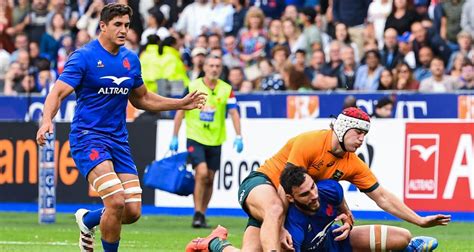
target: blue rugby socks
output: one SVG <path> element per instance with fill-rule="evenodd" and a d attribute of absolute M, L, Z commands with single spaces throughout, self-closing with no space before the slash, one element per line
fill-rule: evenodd
<path fill-rule="evenodd" d="M 102 244 L 104 251 L 105 252 L 117 252 L 118 250 L 120 240 L 117 241 L 112 243 L 107 242 L 102 239 Z"/>
<path fill-rule="evenodd" d="M 99 225 L 101 217 L 105 209 L 106 208 L 102 208 L 92 211 L 90 211 L 86 214 L 84 215 L 83 220 L 84 224 L 90 229 L 94 228 L 95 226 Z"/>

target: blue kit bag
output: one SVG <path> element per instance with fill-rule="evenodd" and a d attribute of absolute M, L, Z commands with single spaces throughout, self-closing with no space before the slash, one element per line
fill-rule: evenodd
<path fill-rule="evenodd" d="M 193 193 L 195 182 L 192 172 L 187 170 L 186 168 L 188 152 L 183 152 L 179 153 L 171 153 L 173 154 L 160 160 L 154 161 L 146 167 L 143 178 L 144 184 L 149 187 L 156 189 L 158 189 L 182 196 L 187 196 Z"/>

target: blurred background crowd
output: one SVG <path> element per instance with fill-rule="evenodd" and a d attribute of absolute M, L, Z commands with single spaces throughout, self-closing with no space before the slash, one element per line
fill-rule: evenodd
<path fill-rule="evenodd" d="M 406 90 L 426 92 L 445 92 L 474 89 L 474 0 L 264 0 L 125 0 L 121 1 L 87 0 L 0 0 L 0 91 L 5 95 L 16 95 L 22 93 L 37 93 L 46 94 L 62 71 L 69 54 L 97 37 L 100 10 L 109 2 L 127 3 L 134 11 L 126 46 L 140 57 L 144 82 L 149 90 L 165 95 L 176 95 L 192 80 L 203 76 L 203 66 L 206 55 L 211 54 L 222 56 L 224 67 L 220 78 L 231 84 L 234 90 L 245 93 L 259 91 L 268 92 L 289 90 L 303 92 L 318 90 L 358 90 L 368 92 L 380 90 Z"/>

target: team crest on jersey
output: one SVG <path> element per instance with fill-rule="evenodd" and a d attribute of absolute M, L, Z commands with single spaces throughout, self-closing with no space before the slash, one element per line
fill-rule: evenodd
<path fill-rule="evenodd" d="M 343 171 L 337 170 L 333 173 L 332 178 L 335 180 L 340 180 L 342 177 L 344 173 L 342 172 Z"/>
<path fill-rule="evenodd" d="M 129 61 L 126 57 L 123 61 L 123 67 L 127 69 L 128 70 L 130 70 L 131 66 Z"/>
<path fill-rule="evenodd" d="M 98 68 L 103 68 L 104 66 L 104 65 L 101 60 L 98 60 L 97 65 Z"/>

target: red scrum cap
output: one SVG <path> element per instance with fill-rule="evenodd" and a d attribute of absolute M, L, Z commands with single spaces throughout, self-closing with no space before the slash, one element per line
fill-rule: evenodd
<path fill-rule="evenodd" d="M 362 131 L 368 132 L 370 128 L 370 118 L 367 113 L 366 113 L 360 109 L 354 107 L 350 107 L 343 110 L 341 114 L 340 113 L 335 122 L 333 127 L 334 131 L 338 138 L 339 142 L 343 143 L 344 136 L 348 130 L 355 128 L 354 129 L 364 130 Z"/>

